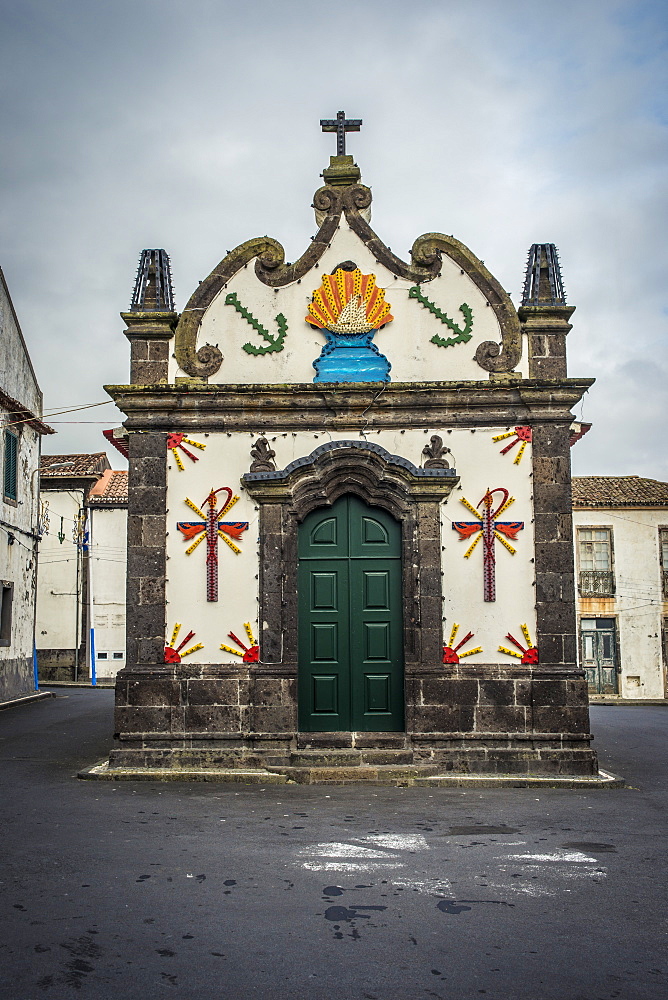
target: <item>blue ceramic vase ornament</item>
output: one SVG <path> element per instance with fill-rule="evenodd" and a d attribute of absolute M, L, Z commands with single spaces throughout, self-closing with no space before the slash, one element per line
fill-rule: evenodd
<path fill-rule="evenodd" d="M 317 373 L 314 382 L 390 382 L 390 363 L 372 342 L 375 331 L 392 320 L 389 304 L 384 301 L 384 290 L 377 287 L 374 275 L 362 275 L 358 268 L 350 270 L 339 268 L 331 275 L 323 275 L 322 285 L 314 293 L 306 320 L 310 324 L 324 331 L 326 342 L 319 357 L 312 363 Z"/>

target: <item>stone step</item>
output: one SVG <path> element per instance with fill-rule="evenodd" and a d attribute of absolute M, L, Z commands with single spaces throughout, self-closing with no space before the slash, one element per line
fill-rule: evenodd
<path fill-rule="evenodd" d="M 290 753 L 290 765 L 297 767 L 330 767 L 334 766 L 355 767 L 370 765 L 413 765 L 413 751 L 404 749 L 332 749 L 328 750 L 300 750 Z M 280 764 L 279 760 L 271 763 Z"/>
<path fill-rule="evenodd" d="M 178 768 L 118 767 L 110 766 L 106 761 L 78 772 L 77 777 L 85 780 L 130 781 L 180 781 L 203 782 L 227 782 L 245 784 L 284 784 L 290 779 L 282 773 L 261 768 L 224 768 L 188 767 Z"/>
<path fill-rule="evenodd" d="M 300 733 L 297 738 L 298 750 L 353 749 L 359 750 L 376 749 L 406 749 L 407 739 L 405 733 L 388 733 L 372 732 L 348 733 L 328 732 L 324 733 Z"/>
<path fill-rule="evenodd" d="M 334 767 L 358 767 L 362 763 L 360 751 L 353 749 L 323 749 L 321 750 L 299 750 L 290 754 L 290 765 L 296 767 L 316 768 L 321 767 L 325 768 Z"/>
<path fill-rule="evenodd" d="M 287 780 L 302 784 L 348 784 L 359 783 L 401 785 L 409 785 L 414 783 L 416 779 L 429 777 L 439 769 L 435 767 L 412 765 L 380 765 L 374 766 L 361 763 L 355 766 L 335 766 L 323 767 L 293 766 L 268 769 L 284 776 Z"/>

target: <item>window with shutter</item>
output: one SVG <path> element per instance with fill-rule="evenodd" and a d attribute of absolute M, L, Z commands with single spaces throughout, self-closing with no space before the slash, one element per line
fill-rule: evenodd
<path fill-rule="evenodd" d="M 4 498 L 17 501 L 17 480 L 18 458 L 18 437 L 12 432 L 6 429 L 4 437 Z"/>

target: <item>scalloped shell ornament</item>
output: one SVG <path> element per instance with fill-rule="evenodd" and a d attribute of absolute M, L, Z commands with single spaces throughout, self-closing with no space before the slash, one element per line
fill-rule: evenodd
<path fill-rule="evenodd" d="M 393 317 L 390 313 L 390 305 L 386 302 L 384 289 L 377 287 L 375 274 L 363 275 L 359 269 L 348 271 L 337 269 L 334 274 L 326 274 L 322 276 L 322 283 L 318 289 L 314 291 L 312 301 L 308 308 L 308 314 L 305 318 L 308 323 L 319 328 L 342 334 L 349 334 L 367 333 L 392 321 Z"/>

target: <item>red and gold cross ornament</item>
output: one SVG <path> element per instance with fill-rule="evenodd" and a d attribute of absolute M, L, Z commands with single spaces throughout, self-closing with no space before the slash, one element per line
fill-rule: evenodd
<path fill-rule="evenodd" d="M 238 555 L 242 551 L 231 539 L 240 539 L 242 533 L 248 529 L 249 522 L 233 522 L 220 520 L 239 499 L 229 487 L 222 487 L 216 490 L 212 489 L 202 504 L 208 507 L 206 514 L 187 497 L 184 502 L 204 520 L 200 522 L 177 522 L 177 527 L 186 540 L 196 539 L 186 550 L 186 555 L 190 555 L 205 538 L 207 544 L 206 567 L 206 579 L 207 601 L 214 602 L 218 600 L 218 539 L 220 538 Z M 220 492 L 227 495 L 220 509 L 216 509 L 218 503 L 217 496 Z"/>
<path fill-rule="evenodd" d="M 468 559 L 482 537 L 483 541 L 484 602 L 492 602 L 496 600 L 496 590 L 495 567 L 496 562 L 495 541 L 499 541 L 511 554 L 515 555 L 516 549 L 507 541 L 507 537 L 516 540 L 517 533 L 524 528 L 524 521 L 498 521 L 498 516 L 510 507 L 514 500 L 505 488 L 495 488 L 487 491 L 477 506 L 482 508 L 482 514 L 464 498 L 460 500 L 478 520 L 474 522 L 452 521 L 452 529 L 458 531 L 461 540 L 476 536 L 463 556 Z M 498 506 L 494 509 L 494 494 L 502 494 L 502 499 Z"/>

